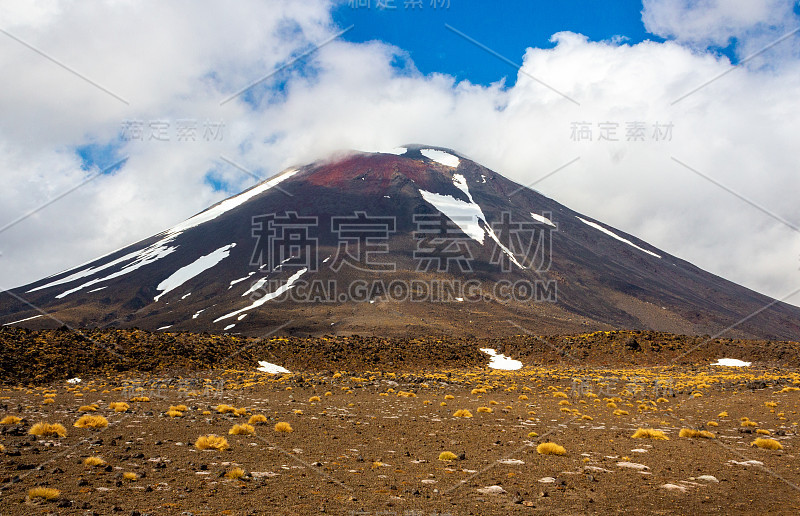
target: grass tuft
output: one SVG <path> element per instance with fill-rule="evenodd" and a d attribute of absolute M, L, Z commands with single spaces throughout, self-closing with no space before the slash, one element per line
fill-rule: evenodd
<path fill-rule="evenodd" d="M 480 413 L 491 413 L 494 411 L 489 407 L 482 406 L 477 408 L 477 412 Z"/>
<path fill-rule="evenodd" d="M 13 425 L 18 424 L 23 420 L 19 417 L 11 415 L 7 415 L 1 420 L 0 421 L 0 425 Z"/>
<path fill-rule="evenodd" d="M 102 466 L 106 464 L 105 460 L 98 456 L 92 456 L 86 458 L 83 462 L 84 465 L 91 467 Z"/>
<path fill-rule="evenodd" d="M 130 409 L 130 405 L 128 403 L 122 402 L 112 402 L 109 404 L 109 408 L 114 410 L 116 412 L 126 412 Z"/>
<path fill-rule="evenodd" d="M 438 459 L 438 460 L 445 461 L 449 461 L 456 460 L 457 456 L 453 453 L 449 451 L 444 451 L 439 454 Z"/>
<path fill-rule="evenodd" d="M 236 424 L 227 432 L 231 435 L 252 435 L 256 433 L 254 427 L 248 424 Z"/>
<path fill-rule="evenodd" d="M 686 438 L 703 438 L 712 439 L 715 437 L 714 434 L 708 431 L 691 429 L 687 428 L 682 428 L 679 433 L 679 437 Z"/>
<path fill-rule="evenodd" d="M 237 467 L 231 469 L 225 473 L 224 477 L 228 479 L 234 480 L 239 479 L 245 476 L 246 474 L 242 468 Z"/>
<path fill-rule="evenodd" d="M 293 428 L 291 426 L 288 422 L 279 422 L 275 424 L 274 429 L 275 432 L 289 433 L 293 432 Z"/>
<path fill-rule="evenodd" d="M 781 444 L 777 440 L 769 438 L 756 438 L 751 444 L 751 446 L 755 446 L 762 449 L 775 450 L 782 450 L 783 448 Z"/>
<path fill-rule="evenodd" d="M 42 500 L 51 501 L 57 499 L 60 495 L 60 491 L 57 489 L 41 487 L 37 487 L 29 490 L 28 493 L 28 498 L 31 500 L 41 499 Z"/>
<path fill-rule="evenodd" d="M 669 440 L 669 439 L 662 430 L 638 428 L 635 433 L 630 437 L 635 438 L 646 438 L 658 440 Z"/>
<path fill-rule="evenodd" d="M 453 417 L 462 418 L 470 418 L 474 416 L 472 414 L 469 410 L 465 409 L 458 409 L 453 415 Z"/>
<path fill-rule="evenodd" d="M 88 428 L 94 430 L 104 428 L 108 426 L 108 420 L 104 417 L 100 415 L 96 415 L 84 414 L 75 422 L 73 426 L 77 428 Z"/>
<path fill-rule="evenodd" d="M 211 434 L 200 437 L 195 441 L 195 447 L 200 450 L 207 450 L 211 449 L 219 451 L 223 451 L 229 449 L 228 441 L 224 437 Z"/>
<path fill-rule="evenodd" d="M 28 433 L 40 437 L 56 436 L 61 437 L 66 437 L 66 430 L 63 425 L 57 423 L 53 424 L 41 422 L 32 426 Z"/>
<path fill-rule="evenodd" d="M 259 414 L 257 414 L 250 417 L 248 423 L 249 425 L 253 425 L 267 422 L 267 420 L 266 416 Z"/>
<path fill-rule="evenodd" d="M 566 455 L 566 451 L 564 447 L 552 442 L 547 442 L 537 445 L 537 453 L 544 455 Z"/>

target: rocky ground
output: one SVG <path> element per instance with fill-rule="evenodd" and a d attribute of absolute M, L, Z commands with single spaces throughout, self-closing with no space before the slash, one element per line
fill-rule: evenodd
<path fill-rule="evenodd" d="M 798 513 L 800 509 L 800 469 L 797 458 L 800 387 L 800 372 L 759 362 L 743 369 L 695 364 L 601 366 L 583 363 L 541 364 L 534 353 L 518 357 L 527 365 L 516 372 L 486 369 L 487 355 L 465 352 L 459 366 L 425 367 L 421 355 L 415 365 L 353 369 L 294 368 L 292 374 L 260 373 L 251 368 L 107 372 L 83 375 L 79 384 L 59 380 L 37 385 L 7 385 L 0 393 L 0 419 L 13 415 L 21 419 L 0 425 L 0 514 L 332 514 L 363 515 L 605 514 L 614 513 L 679 514 Z M 197 450 L 197 438 L 212 434 L 227 438 L 226 450 Z M 64 425 L 64 437 L 29 435 L 38 422 Z M 83 414 L 105 418 L 98 429 L 74 427 Z M 662 430 L 667 440 L 632 437 L 638 428 Z M 564 447 L 564 455 L 539 454 L 539 445 L 548 441 Z M 751 446 L 756 438 L 774 439 L 783 449 L 773 450 Z M 712 437 L 680 437 L 682 429 L 710 431 Z M 51 501 L 31 496 L 37 487 L 54 489 Z M 251 421 L 253 433 L 229 434 L 234 427 Z M 650 353 L 651 340 L 634 336 L 642 354 Z M 276 431 L 277 423 L 288 423 L 292 432 Z M 97 465 L 84 464 L 92 456 L 103 460 Z M 472 417 L 455 417 L 460 410 L 468 410 Z M 624 346 L 636 347 L 627 335 Z"/>

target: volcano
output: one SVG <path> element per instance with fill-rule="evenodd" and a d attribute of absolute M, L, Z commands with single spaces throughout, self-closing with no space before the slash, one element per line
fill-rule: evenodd
<path fill-rule="evenodd" d="M 347 334 L 485 336 L 563 333 L 618 329 L 644 329 L 692 335 L 719 335 L 743 338 L 800 340 L 800 309 L 732 283 L 516 183 L 448 148 L 409 144 L 385 153 L 350 152 L 284 171 L 246 191 L 221 202 L 166 231 L 72 269 L 0 294 L 0 324 L 42 329 L 66 325 L 83 328 L 136 327 L 149 330 L 232 333 L 256 337 L 277 332 L 299 335 Z"/>

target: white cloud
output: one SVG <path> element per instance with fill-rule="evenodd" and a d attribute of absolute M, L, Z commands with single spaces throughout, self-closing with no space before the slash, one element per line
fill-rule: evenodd
<path fill-rule="evenodd" d="M 774 67 L 741 67 L 673 105 L 673 101 L 730 68 L 727 60 L 677 42 L 621 44 L 621 39 L 596 43 L 569 32 L 555 34 L 553 49 L 528 49 L 515 86 L 476 86 L 442 74 L 422 75 L 410 65 L 399 71 L 391 62 L 409 62 L 404 50 L 377 42 L 354 44 L 335 40 L 308 59 L 314 68 L 286 74 L 283 97 L 254 106 L 237 99 L 220 107 L 220 101 L 302 51 L 336 33 L 330 21 L 328 2 L 227 5 L 186 3 L 121 3 L 93 5 L 61 4 L 55 17 L 48 9 L 17 16 L 7 29 L 130 101 L 129 107 L 0 34 L 0 67 L 15 71 L 0 86 L 0 169 L 5 187 L 0 192 L 0 226 L 86 178 L 72 149 L 75 145 L 113 140 L 125 118 L 223 120 L 226 126 L 223 142 L 129 142 L 118 152 L 131 158 L 115 175 L 103 176 L 0 235 L 0 287 L 26 283 L 163 230 L 224 197 L 203 181 L 210 169 L 237 191 L 253 183 L 253 179 L 218 159 L 222 154 L 264 176 L 343 148 L 388 148 L 412 142 L 450 147 L 522 183 L 530 183 L 579 156 L 579 160 L 534 188 L 578 211 L 636 236 L 706 269 L 776 297 L 800 285 L 798 234 L 675 162 L 674 157 L 799 225 L 800 211 L 792 193 L 800 191 L 800 176 L 797 172 L 795 121 L 800 110 L 798 61 L 781 53 Z M 649 1 L 644 9 L 649 28 L 668 34 L 671 12 Z M 577 143 L 570 138 L 572 122 L 590 122 L 594 141 Z M 647 125 L 646 141 L 626 141 L 626 123 L 639 121 Z M 597 141 L 599 122 L 618 123 L 618 142 Z M 652 141 L 654 123 L 674 123 L 671 141 Z M 581 104 L 577 106 L 528 77 L 534 76 Z M 694 38 L 688 27 L 684 39 Z"/>
<path fill-rule="evenodd" d="M 655 34 L 704 47 L 709 46 L 726 47 L 734 38 L 740 41 L 737 50 L 739 57 L 745 57 L 769 44 L 781 36 L 798 27 L 800 21 L 793 11 L 794 4 L 793 0 L 643 0 L 642 19 L 648 31 Z M 781 50 L 790 50 L 791 45 L 785 45 Z"/>

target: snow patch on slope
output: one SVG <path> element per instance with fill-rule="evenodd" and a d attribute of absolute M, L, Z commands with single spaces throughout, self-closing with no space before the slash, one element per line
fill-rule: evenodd
<path fill-rule="evenodd" d="M 483 220 L 484 216 L 480 207 L 476 204 L 463 201 L 447 195 L 437 194 L 420 189 L 419 190 L 425 201 L 431 204 L 439 211 L 443 213 L 462 229 L 468 236 L 483 244 L 485 235 L 483 230 L 479 224 L 479 220 Z"/>
<path fill-rule="evenodd" d="M 427 202 L 431 204 L 439 211 L 444 214 L 460 227 L 465 234 L 482 244 L 484 243 L 485 232 L 479 223 L 486 220 L 479 205 L 475 203 L 467 185 L 465 177 L 460 174 L 453 174 L 453 184 L 464 192 L 470 202 L 466 202 L 451 196 L 434 193 L 419 189 L 420 193 Z"/>
<path fill-rule="evenodd" d="M 162 291 L 153 300 L 157 302 L 163 296 L 196 276 L 213 267 L 230 255 L 230 251 L 236 244 L 232 243 L 199 258 L 190 264 L 179 269 L 170 276 L 164 280 L 157 286 L 157 290 Z"/>
<path fill-rule="evenodd" d="M 146 265 L 153 263 L 177 250 L 177 246 L 172 247 L 168 245 L 186 230 L 214 219 L 226 212 L 238 207 L 252 198 L 268 190 L 297 173 L 298 169 L 290 169 L 269 180 L 262 183 L 234 197 L 227 199 L 160 234 L 162 238 L 158 241 L 144 249 L 130 253 L 104 264 L 94 267 L 85 268 L 88 262 L 76 268 L 72 274 L 28 291 L 28 293 L 73 282 L 83 278 L 89 277 L 118 265 L 125 264 L 120 270 L 102 278 L 93 280 L 59 294 L 56 298 L 61 299 L 68 295 L 101 282 L 119 277 L 134 271 Z M 119 250 L 92 261 L 96 262 L 119 251 Z"/>
<path fill-rule="evenodd" d="M 169 234 L 179 233 L 214 219 L 227 212 L 243 204 L 253 198 L 263 193 L 296 174 L 300 170 L 296 169 L 290 169 L 236 196 L 229 198 L 194 216 L 168 230 Z"/>
<path fill-rule="evenodd" d="M 92 280 L 77 287 L 68 290 L 56 296 L 57 299 L 61 299 L 73 293 L 93 285 L 107 281 L 127 274 L 152 263 L 176 251 L 178 247 L 171 247 L 166 245 L 173 240 L 177 235 L 163 239 L 140 251 L 129 254 L 93 270 L 89 268 L 83 276 L 91 275 L 100 270 L 106 269 L 113 265 L 126 261 L 133 260 L 116 272 L 100 278 Z M 51 286 L 72 281 L 69 277 L 38 288 L 33 290 L 43 289 Z M 74 276 L 82 273 L 75 273 Z"/>
<path fill-rule="evenodd" d="M 530 215 L 531 213 L 532 218 L 538 222 L 540 222 L 549 225 L 553 227 L 557 227 L 556 226 L 551 220 L 546 217 L 542 215 L 534 214 L 536 213 L 531 212 Z"/>
<path fill-rule="evenodd" d="M 487 366 L 493 369 L 510 370 L 517 370 L 522 368 L 523 366 L 522 362 L 517 360 L 512 359 L 502 354 L 498 354 L 494 349 L 488 348 L 481 348 L 480 351 L 489 355 L 491 358 L 490 362 Z"/>
<path fill-rule="evenodd" d="M 387 154 L 402 155 L 407 152 L 407 148 L 403 147 L 394 147 L 396 148 L 383 149 L 385 148 L 375 149 L 358 149 L 363 152 L 372 153 L 382 153 Z"/>
<path fill-rule="evenodd" d="M 624 238 L 619 236 L 607 229 L 593 222 L 584 219 L 578 216 L 575 217 L 580 220 L 586 224 L 614 238 L 654 257 L 661 258 L 661 256 L 655 253 L 640 247 L 628 240 Z"/>
<path fill-rule="evenodd" d="M 213 321 L 215 323 L 241 314 L 245 312 L 263 305 L 267 302 L 278 297 L 292 288 L 294 283 L 309 269 L 303 268 L 295 273 L 288 279 L 286 284 L 282 285 L 274 292 L 268 294 L 254 302 L 249 306 L 222 316 Z"/>
<path fill-rule="evenodd" d="M 713 366 L 739 367 L 749 367 L 753 363 L 735 359 L 726 358 L 722 358 L 717 360 L 717 362 L 710 364 Z"/>
<path fill-rule="evenodd" d="M 433 149 L 421 149 L 420 152 L 422 155 L 430 159 L 446 166 L 456 168 L 460 162 L 459 158 L 451 154 L 446 152 Z"/>
<path fill-rule="evenodd" d="M 41 317 L 43 316 L 41 315 L 42 314 L 38 315 L 20 320 L 15 321 L 3 324 L 3 326 L 7 326 L 31 320 Z"/>
<path fill-rule="evenodd" d="M 256 369 L 260 372 L 264 372 L 272 374 L 286 373 L 290 373 L 290 371 L 280 366 L 270 363 L 266 361 L 259 361 L 259 367 Z"/>

